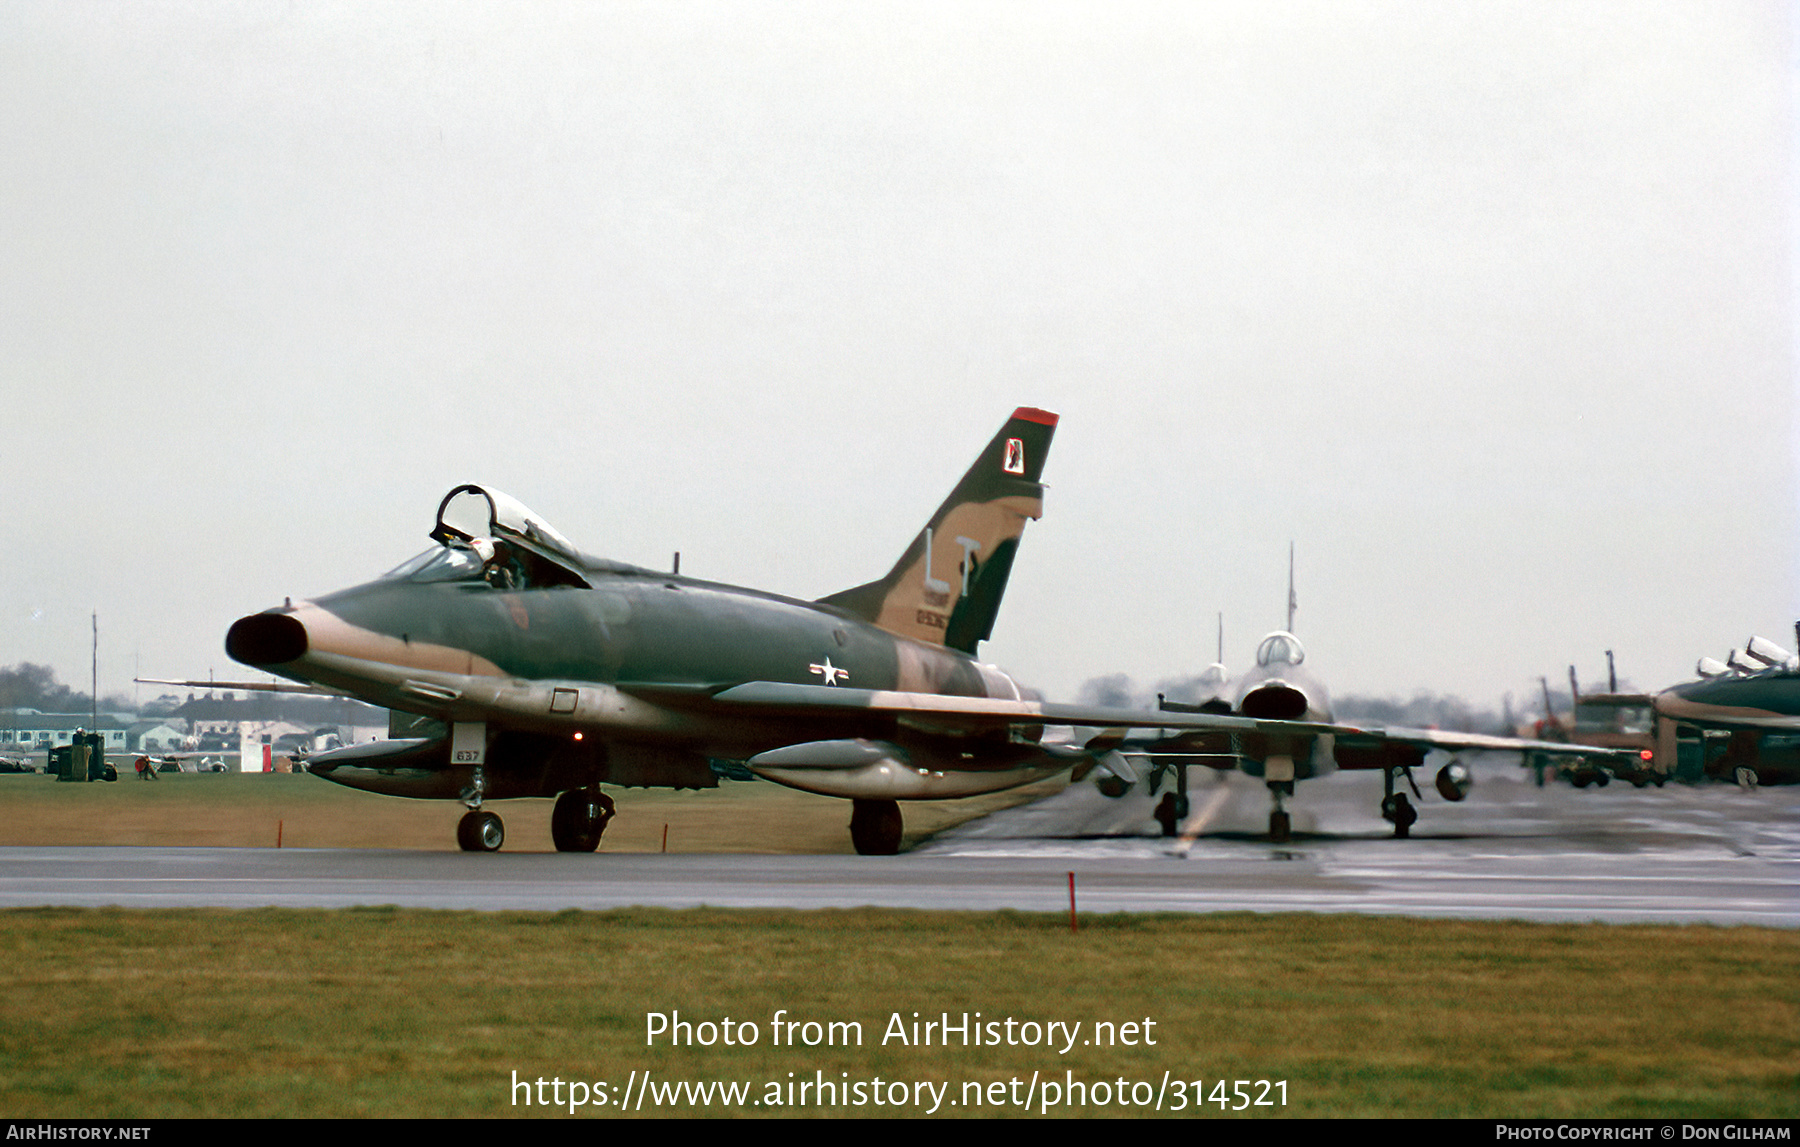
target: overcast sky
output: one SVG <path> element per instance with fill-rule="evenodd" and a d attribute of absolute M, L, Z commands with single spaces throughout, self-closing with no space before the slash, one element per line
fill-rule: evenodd
<path fill-rule="evenodd" d="M 1156 682 L 1211 662 L 1219 611 L 1233 668 L 1284 618 L 1287 545 L 1297 545 L 1299 634 L 1336 693 L 1530 695 L 1539 674 L 1603 679 L 1607 647 L 1638 686 L 1664 687 L 1756 631 L 1791 647 L 1800 604 L 1795 347 L 1795 33 L 1778 2 L 954 3 L 94 4 L 13 0 L 0 7 L 0 485 L 9 558 L 0 574 L 0 663 L 43 661 L 85 688 L 91 611 L 100 614 L 102 691 L 148 676 L 250 676 L 222 654 L 223 632 L 241 614 L 369 579 L 423 548 L 438 498 L 457 481 L 488 481 L 532 506 L 589 552 L 707 577 L 812 599 L 882 574 L 1013 406 L 1060 411 L 1044 519 L 1028 529 L 988 657 L 1059 698 L 1104 672 Z"/>

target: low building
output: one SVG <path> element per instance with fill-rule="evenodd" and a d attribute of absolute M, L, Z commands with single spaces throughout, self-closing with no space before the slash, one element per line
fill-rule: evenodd
<path fill-rule="evenodd" d="M 42 751 L 71 744 L 77 731 L 98 733 L 103 736 L 106 752 L 127 752 L 129 723 L 111 714 L 100 714 L 97 720 L 92 713 L 74 714 L 46 714 L 33 709 L 0 710 L 0 749 L 15 751 Z"/>
<path fill-rule="evenodd" d="M 184 733 L 178 726 L 160 720 L 140 720 L 128 727 L 126 740 L 127 750 L 132 752 L 155 753 L 177 751 L 183 747 Z"/>

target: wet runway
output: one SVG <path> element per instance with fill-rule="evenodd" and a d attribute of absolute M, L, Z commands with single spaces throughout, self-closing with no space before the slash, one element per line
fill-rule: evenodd
<path fill-rule="evenodd" d="M 1344 774 L 1304 783 L 1291 807 L 1296 838 L 1278 847 L 1256 836 L 1267 828 L 1268 794 L 1247 777 L 1200 778 L 1183 839 L 1157 837 L 1145 796 L 1109 801 L 1087 786 L 967 825 L 901 857 L 491 854 L 321 850 L 0 847 L 0 905 L 311 907 L 377 905 L 486 910 L 599 909 L 634 905 L 821 908 L 854 906 L 1067 912 L 1069 872 L 1074 872 L 1080 911 L 1317 911 L 1568 921 L 1741 923 L 1800 928 L 1800 787 L 1742 793 L 1726 786 L 1541 790 L 1500 769 L 1478 775 L 1476 791 L 1458 806 L 1427 797 L 1411 841 L 1394 841 L 1377 813 L 1380 777 Z"/>
<path fill-rule="evenodd" d="M 1289 804 L 1294 840 L 1283 846 L 1266 841 L 1270 796 L 1259 782 L 1239 774 L 1202 773 L 1192 782 L 1190 816 L 1175 840 L 1162 838 L 1145 795 L 1108 800 L 1090 785 L 1073 786 L 1056 797 L 960 827 L 926 846 L 920 854 L 950 858 L 1030 858 L 1067 864 L 1159 858 L 1181 865 L 1206 884 L 1201 910 L 1346 911 L 1437 916 L 1626 922 L 1702 922 L 1800 927 L 1800 787 L 1769 788 L 1747 793 L 1724 785 L 1635 789 L 1617 782 L 1603 789 L 1537 788 L 1517 766 L 1477 766 L 1476 787 L 1467 800 L 1452 805 L 1427 792 L 1411 840 L 1397 840 L 1379 813 L 1380 775 L 1342 773 L 1303 783 Z"/>

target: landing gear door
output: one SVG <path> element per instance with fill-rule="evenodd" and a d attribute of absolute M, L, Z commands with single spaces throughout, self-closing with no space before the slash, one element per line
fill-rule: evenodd
<path fill-rule="evenodd" d="M 455 722 L 452 727 L 451 762 L 456 765 L 481 765 L 485 763 L 486 731 L 484 722 Z"/>

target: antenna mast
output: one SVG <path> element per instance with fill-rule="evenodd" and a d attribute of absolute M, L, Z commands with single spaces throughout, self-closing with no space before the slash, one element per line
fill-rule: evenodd
<path fill-rule="evenodd" d="M 1297 606 L 1297 599 L 1294 586 L 1294 543 L 1290 540 L 1290 552 L 1286 631 L 1292 634 L 1294 627 L 1294 617 Z"/>

